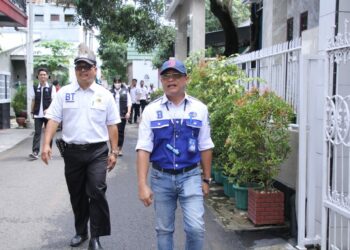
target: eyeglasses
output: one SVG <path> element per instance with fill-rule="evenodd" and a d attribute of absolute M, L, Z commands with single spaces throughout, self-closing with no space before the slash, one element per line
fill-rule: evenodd
<path fill-rule="evenodd" d="M 77 65 L 76 67 L 75 65 L 75 70 L 78 71 L 84 71 L 82 70 L 87 71 L 88 71 L 92 69 L 93 65 Z"/>
<path fill-rule="evenodd" d="M 176 80 L 181 78 L 182 77 L 186 75 L 179 73 L 167 73 L 169 74 L 165 74 L 161 75 L 161 78 L 165 80 L 167 80 L 171 78 Z"/>

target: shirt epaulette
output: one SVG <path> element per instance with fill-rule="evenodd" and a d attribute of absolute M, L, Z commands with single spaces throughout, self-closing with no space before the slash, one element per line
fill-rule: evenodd
<path fill-rule="evenodd" d="M 191 99 L 192 99 L 201 103 L 204 103 L 202 101 L 192 96 L 188 95 L 188 98 Z"/>

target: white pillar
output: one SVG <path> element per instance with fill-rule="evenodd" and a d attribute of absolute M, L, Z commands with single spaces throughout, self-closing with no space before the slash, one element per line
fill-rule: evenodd
<path fill-rule="evenodd" d="M 32 79 L 33 73 L 33 7 L 31 1 L 29 1 L 27 5 L 27 13 L 28 19 L 27 23 L 26 50 L 26 72 L 27 80 L 26 78 L 27 90 L 27 115 L 29 123 L 32 123 L 31 110 L 31 104 L 30 89 L 33 88 L 33 77 Z"/>
<path fill-rule="evenodd" d="M 199 0 L 193 0 L 191 6 L 191 14 L 189 15 L 190 27 L 190 52 L 198 51 L 200 50 L 204 50 L 205 48 L 205 1 Z"/>
<path fill-rule="evenodd" d="M 187 57 L 187 18 L 186 11 L 182 11 L 184 7 L 180 6 L 177 8 L 176 15 L 176 24 L 177 32 L 176 30 L 175 50 L 175 58 L 179 59 L 180 60 L 185 60 Z"/>

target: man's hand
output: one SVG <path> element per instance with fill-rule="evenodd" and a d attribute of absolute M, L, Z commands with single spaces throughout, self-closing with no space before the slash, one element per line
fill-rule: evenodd
<path fill-rule="evenodd" d="M 129 112 L 125 114 L 125 118 L 127 121 L 130 117 L 130 113 Z"/>
<path fill-rule="evenodd" d="M 116 163 L 117 163 L 117 156 L 116 158 L 115 154 L 109 154 L 107 162 L 107 169 L 109 173 L 113 168 L 114 168 Z"/>
<path fill-rule="evenodd" d="M 202 185 L 202 189 L 204 196 L 208 196 L 210 189 L 209 184 L 205 182 L 203 182 Z"/>
<path fill-rule="evenodd" d="M 41 154 L 41 158 L 43 162 L 47 165 L 48 165 L 48 161 L 52 159 L 52 150 L 50 146 L 51 145 L 48 145 L 44 144 L 43 149 Z"/>
<path fill-rule="evenodd" d="M 153 201 L 153 193 L 149 187 L 147 186 L 149 185 L 141 185 L 143 186 L 139 186 L 139 198 L 144 205 L 145 206 L 147 207 L 151 205 Z"/>

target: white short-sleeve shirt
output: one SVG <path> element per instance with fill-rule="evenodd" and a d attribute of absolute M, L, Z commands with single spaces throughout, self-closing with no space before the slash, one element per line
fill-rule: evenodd
<path fill-rule="evenodd" d="M 191 119 L 195 114 L 195 118 L 202 121 L 202 126 L 199 132 L 198 139 L 198 150 L 203 151 L 214 147 L 210 134 L 210 129 L 207 106 L 200 101 L 186 94 L 184 99 L 180 105 L 175 105 L 171 103 L 165 95 L 147 105 L 142 115 L 141 124 L 140 122 L 138 133 L 138 139 L 136 147 L 136 150 L 140 149 L 144 150 L 148 152 L 152 152 L 153 148 L 153 133 L 151 127 L 151 121 L 154 121 L 168 119 Z M 168 106 L 169 110 L 168 111 L 165 104 L 169 105 Z M 186 98 L 187 104 L 185 101 Z"/>
<path fill-rule="evenodd" d="M 78 144 L 95 143 L 109 140 L 107 125 L 113 125 L 121 122 L 119 113 L 115 104 L 115 101 L 110 91 L 99 85 L 94 82 L 90 87 L 84 90 L 77 83 L 73 83 L 66 86 L 62 87 L 51 104 L 45 115 L 46 119 L 51 119 L 57 122 L 62 122 L 62 137 L 65 142 Z"/>

